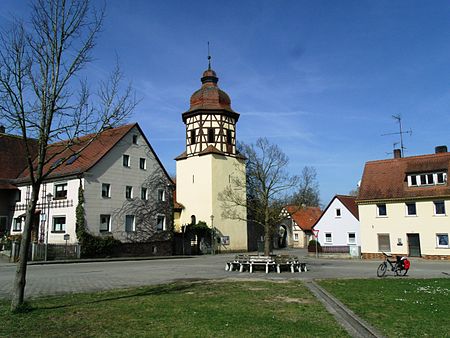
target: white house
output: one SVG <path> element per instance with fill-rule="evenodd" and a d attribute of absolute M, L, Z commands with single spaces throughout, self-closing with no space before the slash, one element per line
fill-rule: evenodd
<path fill-rule="evenodd" d="M 366 162 L 357 202 L 359 210 L 361 226 L 361 249 L 363 257 L 368 258 L 382 257 L 382 252 L 388 252 L 399 255 L 415 256 L 430 259 L 450 259 L 449 235 L 450 231 L 450 188 L 448 184 L 448 172 L 450 168 L 450 154 L 445 146 L 438 146 L 434 154 L 406 157 L 402 158 L 400 150 L 396 149 L 393 159 Z"/>
<path fill-rule="evenodd" d="M 150 241 L 155 235 L 171 228 L 173 216 L 172 184 L 170 178 L 138 124 L 136 123 L 105 130 L 78 155 L 72 155 L 74 150 L 65 150 L 54 158 L 48 166 L 59 165 L 48 177 L 41 188 L 31 240 L 43 243 L 76 243 L 75 210 L 78 204 L 80 185 L 84 191 L 85 222 L 88 230 L 92 235 L 103 236 L 111 236 L 124 242 L 141 242 Z M 20 191 L 20 198 L 15 205 L 11 230 L 12 235 L 21 234 L 27 204 L 30 198 L 29 172 L 25 169 L 14 182 Z M 65 146 L 64 141 L 49 146 L 49 156 Z M 81 140 L 81 147 L 84 140 L 92 139 L 89 135 Z"/>
<path fill-rule="evenodd" d="M 360 225 L 357 205 L 355 204 L 356 197 L 341 195 L 335 195 L 325 209 L 320 217 L 314 225 L 314 230 L 318 231 L 318 241 L 323 246 L 341 247 L 345 250 L 349 246 L 360 246 Z"/>

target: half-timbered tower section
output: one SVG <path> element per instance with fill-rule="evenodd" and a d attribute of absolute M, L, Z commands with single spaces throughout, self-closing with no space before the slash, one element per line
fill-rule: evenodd
<path fill-rule="evenodd" d="M 218 196 L 228 185 L 232 184 L 233 178 L 238 177 L 245 182 L 245 160 L 236 150 L 236 124 L 239 118 L 239 114 L 232 110 L 230 97 L 218 87 L 218 76 L 209 66 L 201 78 L 202 86 L 191 97 L 189 110 L 182 114 L 182 119 L 186 126 L 185 136 L 186 140 L 186 150 L 176 158 L 177 164 L 177 199 L 184 207 L 181 213 L 180 222 L 183 226 L 203 221 L 213 228 L 215 234 L 220 243 L 215 242 L 214 249 L 225 251 L 247 250 L 247 239 L 246 208 L 242 207 L 239 212 L 241 220 L 223 218 L 222 204 Z M 245 189 L 241 189 L 245 199 Z"/>

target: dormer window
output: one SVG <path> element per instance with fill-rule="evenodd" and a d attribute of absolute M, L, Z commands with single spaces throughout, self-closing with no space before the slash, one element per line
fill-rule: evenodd
<path fill-rule="evenodd" d="M 408 186 L 430 186 L 434 185 L 445 184 L 447 180 L 447 174 L 444 172 L 438 172 L 436 173 L 428 173 L 416 174 L 408 175 L 407 182 L 408 180 Z"/>

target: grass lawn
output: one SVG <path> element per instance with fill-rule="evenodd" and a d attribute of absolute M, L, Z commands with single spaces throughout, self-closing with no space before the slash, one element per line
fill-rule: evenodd
<path fill-rule="evenodd" d="M 385 278 L 369 280 L 325 280 L 318 283 L 329 291 L 357 314 L 376 327 L 389 337 L 416 337 L 420 336 L 439 337 L 450 337 L 450 279 L 425 279 L 393 278 Z"/>
<path fill-rule="evenodd" d="M 213 282 L 179 283 L 164 285 L 86 294 L 79 294 L 32 299 L 29 304 L 31 309 L 27 312 L 15 314 L 9 313 L 9 302 L 0 301 L 0 337 L 137 337 L 141 336 L 164 337 L 286 337 L 305 336 L 316 337 L 321 336 L 348 337 L 347 333 L 336 323 L 334 319 L 304 286 L 298 282 Z"/>

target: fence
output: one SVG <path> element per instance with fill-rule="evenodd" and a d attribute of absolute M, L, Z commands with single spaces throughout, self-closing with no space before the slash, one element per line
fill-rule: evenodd
<path fill-rule="evenodd" d="M 80 258 L 81 246 L 77 244 L 48 244 L 47 249 L 45 244 L 31 243 L 31 250 L 29 250 L 28 260 L 33 261 L 44 261 L 47 257 L 47 260 L 65 260 L 78 259 Z M 18 261 L 19 257 L 20 248 L 21 242 L 13 242 L 10 255 L 10 261 L 14 262 Z"/>

